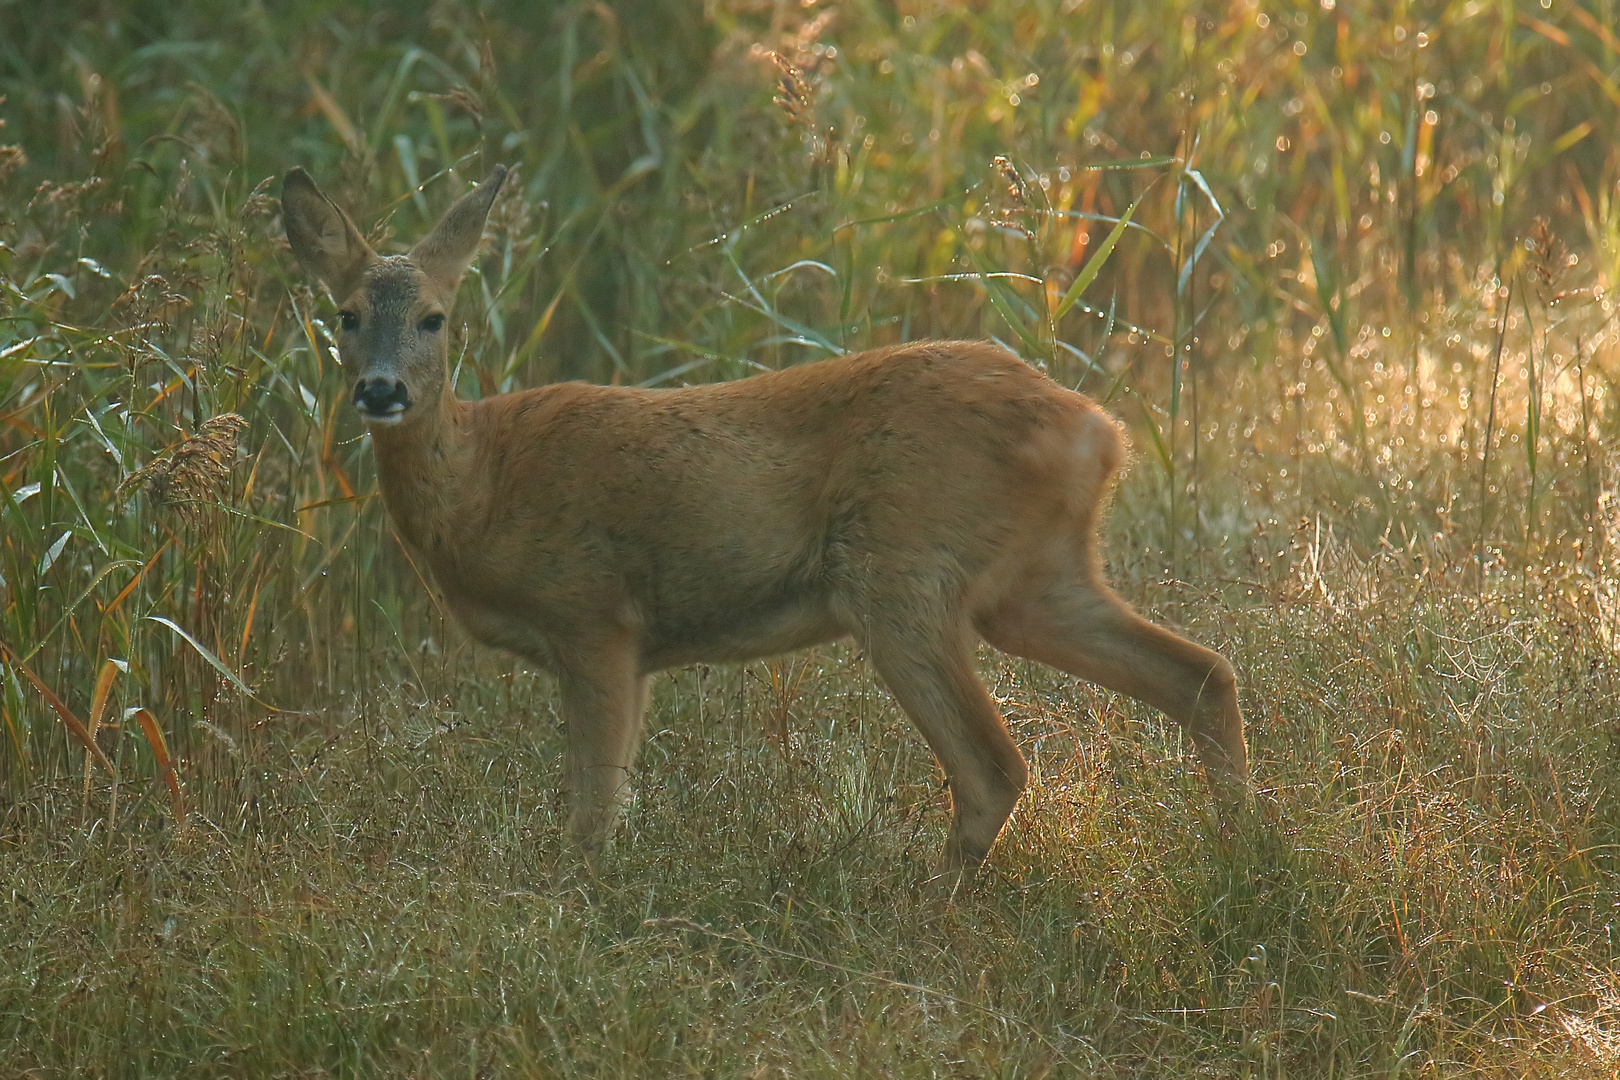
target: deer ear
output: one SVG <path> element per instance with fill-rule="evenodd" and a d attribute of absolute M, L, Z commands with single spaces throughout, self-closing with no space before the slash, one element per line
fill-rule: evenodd
<path fill-rule="evenodd" d="M 429 234 L 416 244 L 411 253 L 412 258 L 426 275 L 448 293 L 453 293 L 477 250 L 490 208 L 507 174 L 505 165 L 496 165 L 481 183 L 449 209 Z"/>
<path fill-rule="evenodd" d="M 341 300 L 356 291 L 366 266 L 377 257 L 347 215 L 321 191 L 303 169 L 294 167 L 285 176 L 282 195 L 284 226 L 293 252 L 304 269 L 320 280 Z"/>

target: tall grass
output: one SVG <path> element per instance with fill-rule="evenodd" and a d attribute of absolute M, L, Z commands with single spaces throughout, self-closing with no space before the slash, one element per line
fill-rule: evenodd
<path fill-rule="evenodd" d="M 0 772 L 0 908 L 11 972 L 0 976 L 0 1059 L 10 1071 L 581 1072 L 1086 1074 L 1140 1071 L 1327 1075 L 1614 1070 L 1616 1035 L 1613 494 L 1615 296 L 1620 270 L 1620 45 L 1612 3 L 959 3 L 360 5 L 0 5 Z M 1113 575 L 1133 601 L 1230 653 L 1242 671 L 1266 823 L 1247 849 L 1204 838 L 1204 796 L 1176 739 L 1128 702 L 985 657 L 1037 775 L 980 897 L 941 912 L 911 893 L 944 822 L 932 765 L 854 656 L 836 648 L 736 671 L 689 670 L 661 681 L 619 869 L 583 892 L 567 871 L 552 801 L 558 743 L 546 683 L 463 641 L 391 534 L 326 326 L 333 307 L 294 270 L 280 235 L 274 178 L 294 163 L 312 170 L 386 250 L 411 242 L 462 187 L 499 160 L 517 167 L 456 313 L 456 384 L 470 396 L 567 377 L 655 385 L 711 380 L 920 336 L 990 337 L 1109 404 L 1138 446 L 1107 531 Z"/>

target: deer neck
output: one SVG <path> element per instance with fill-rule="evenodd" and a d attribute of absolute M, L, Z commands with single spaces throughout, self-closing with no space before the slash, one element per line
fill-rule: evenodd
<path fill-rule="evenodd" d="M 435 404 L 407 422 L 396 426 L 375 426 L 371 430 L 382 497 L 399 535 L 410 545 L 431 554 L 457 521 L 473 448 L 465 420 L 466 403 L 459 401 L 448 387 Z"/>

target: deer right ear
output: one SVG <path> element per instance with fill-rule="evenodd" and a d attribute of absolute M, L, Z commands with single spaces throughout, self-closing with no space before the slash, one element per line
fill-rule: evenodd
<path fill-rule="evenodd" d="M 478 247 L 488 214 L 508 172 L 504 165 L 496 165 L 482 182 L 447 211 L 429 234 L 416 244 L 411 254 L 423 271 L 449 294 L 453 295 Z"/>
<path fill-rule="evenodd" d="M 284 227 L 293 252 L 302 266 L 322 282 L 341 300 L 356 291 L 366 266 L 377 257 L 347 215 L 321 191 L 303 169 L 295 167 L 285 177 L 282 196 Z"/>

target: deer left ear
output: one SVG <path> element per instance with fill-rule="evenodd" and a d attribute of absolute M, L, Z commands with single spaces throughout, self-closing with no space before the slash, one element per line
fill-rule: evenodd
<path fill-rule="evenodd" d="M 425 274 L 447 292 L 453 292 L 477 250 L 489 211 L 508 171 L 504 165 L 496 165 L 486 179 L 449 209 L 429 234 L 412 249 L 411 257 Z"/>
<path fill-rule="evenodd" d="M 377 257 L 346 214 L 321 191 L 303 169 L 295 167 L 288 172 L 284 181 L 282 199 L 284 224 L 290 245 L 300 264 L 329 288 L 341 303 L 358 287 L 365 267 Z"/>

